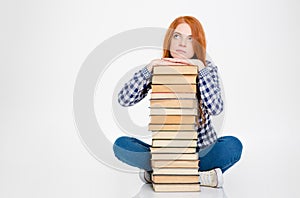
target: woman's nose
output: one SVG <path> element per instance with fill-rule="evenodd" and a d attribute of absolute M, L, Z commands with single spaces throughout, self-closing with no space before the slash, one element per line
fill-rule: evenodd
<path fill-rule="evenodd" d="M 180 39 L 179 44 L 180 46 L 184 46 L 185 48 L 186 44 L 186 40 L 184 39 Z"/>

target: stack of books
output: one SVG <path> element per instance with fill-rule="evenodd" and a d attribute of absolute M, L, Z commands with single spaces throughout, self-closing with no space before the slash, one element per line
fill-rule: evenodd
<path fill-rule="evenodd" d="M 152 175 L 153 189 L 160 192 L 189 191 L 200 191 L 198 167 L 199 162 L 198 155 L 196 151 L 197 139 L 196 123 L 199 115 L 198 106 L 198 101 L 196 95 L 196 78 L 198 73 L 197 66 L 191 65 L 172 65 L 168 66 L 156 66 L 153 68 L 152 85 L 152 91 L 150 101 L 150 116 L 149 131 L 152 131 L 151 163 L 153 171 Z"/>

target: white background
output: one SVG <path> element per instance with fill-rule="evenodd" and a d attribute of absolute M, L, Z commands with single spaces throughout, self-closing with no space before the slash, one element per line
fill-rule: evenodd
<path fill-rule="evenodd" d="M 205 29 L 209 54 L 218 66 L 226 97 L 225 121 L 222 130 L 222 135 L 233 135 L 238 137 L 244 145 L 242 159 L 234 167 L 224 174 L 224 189 L 227 197 L 295 197 L 299 194 L 297 183 L 299 179 L 300 151 L 298 144 L 300 115 L 299 75 L 300 62 L 299 57 L 300 31 L 299 2 L 295 0 L 201 1 L 197 0 L 183 1 L 140 1 L 136 0 L 126 1 L 46 1 L 1 1 L 0 6 L 0 52 L 1 56 L 0 79 L 1 100 L 0 151 L 0 197 L 131 197 L 139 192 L 142 184 L 137 175 L 120 172 L 106 167 L 89 154 L 78 136 L 73 117 L 73 89 L 78 71 L 88 54 L 103 41 L 118 33 L 135 28 L 146 27 L 166 27 L 178 16 L 191 15 L 199 19 Z M 113 139 L 122 133 L 114 131 L 108 137 Z M 140 103 L 136 108 L 145 108 L 147 103 Z M 123 67 L 132 68 L 136 66 L 123 63 Z M 131 113 L 133 119 L 141 119 L 135 113 Z M 140 123 L 146 120 L 135 120 Z M 146 62 L 137 62 L 138 65 Z"/>

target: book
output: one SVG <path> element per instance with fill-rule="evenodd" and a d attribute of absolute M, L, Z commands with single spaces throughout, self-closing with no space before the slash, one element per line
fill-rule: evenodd
<path fill-rule="evenodd" d="M 152 133 L 152 139 L 188 139 L 186 140 L 193 139 L 197 139 L 197 137 L 198 135 L 196 131 L 164 131 L 155 131 L 153 132 Z"/>
<path fill-rule="evenodd" d="M 194 108 L 186 109 L 181 108 L 177 109 L 173 108 L 168 109 L 166 108 L 150 108 L 150 115 L 193 115 L 197 116 L 198 114 L 198 109 Z"/>
<path fill-rule="evenodd" d="M 196 94 L 194 93 L 183 93 L 175 92 L 177 93 L 168 92 L 170 93 L 166 92 L 153 92 L 152 90 L 151 94 L 151 98 L 149 99 L 194 99 L 196 98 Z"/>
<path fill-rule="evenodd" d="M 194 99 L 193 100 L 189 99 L 164 99 L 166 100 L 159 99 L 161 100 L 155 99 L 150 99 L 150 107 L 153 108 L 188 108 L 197 108 L 198 106 L 198 100 Z"/>
<path fill-rule="evenodd" d="M 153 67 L 153 73 L 156 74 L 198 74 L 198 70 L 197 66 L 193 65 L 167 65 L 169 66 L 162 65 L 158 65 Z"/>
<path fill-rule="evenodd" d="M 197 160 L 199 156 L 198 157 L 198 153 L 194 153 L 190 154 L 186 153 L 178 153 L 174 154 L 166 153 L 153 153 L 151 154 L 152 158 L 150 159 L 155 160 Z"/>
<path fill-rule="evenodd" d="M 150 147 L 151 153 L 194 153 L 196 152 L 196 148 L 194 147 Z"/>
<path fill-rule="evenodd" d="M 153 84 L 151 85 L 152 89 L 152 93 L 158 92 L 173 93 L 196 93 L 196 84 L 186 85 L 187 84 L 176 85 L 172 84 L 168 85 L 157 85 Z"/>
<path fill-rule="evenodd" d="M 194 183 L 198 184 L 199 182 L 199 175 L 183 175 L 185 176 L 179 175 L 154 175 L 152 172 L 152 181 L 155 183 L 176 183 L 174 184 L 183 183 Z"/>
<path fill-rule="evenodd" d="M 196 79 L 197 75 L 180 75 L 182 74 L 176 75 L 159 75 L 153 74 L 152 79 L 152 84 L 196 84 Z"/>
<path fill-rule="evenodd" d="M 195 124 L 186 124 L 182 125 L 178 124 L 179 125 L 173 124 L 167 124 L 169 125 L 163 124 L 151 124 L 151 122 L 148 126 L 148 130 L 151 131 L 195 131 Z"/>
<path fill-rule="evenodd" d="M 151 160 L 151 166 L 154 168 L 198 168 L 199 160 Z"/>
<path fill-rule="evenodd" d="M 168 175 L 197 175 L 199 174 L 198 169 L 199 168 L 153 168 L 153 174 L 155 175 L 159 175 L 163 174 Z"/>
<path fill-rule="evenodd" d="M 195 192 L 200 191 L 200 183 L 184 184 L 158 184 L 154 183 L 152 184 L 154 191 L 161 192 Z"/>
<path fill-rule="evenodd" d="M 158 140 L 154 139 L 153 141 L 152 139 L 152 146 L 155 147 L 196 147 L 197 145 L 197 140 L 174 140 L 176 139 L 168 140 Z"/>
<path fill-rule="evenodd" d="M 198 118 L 197 116 L 193 115 L 150 115 L 150 124 L 193 124 L 197 122 Z"/>

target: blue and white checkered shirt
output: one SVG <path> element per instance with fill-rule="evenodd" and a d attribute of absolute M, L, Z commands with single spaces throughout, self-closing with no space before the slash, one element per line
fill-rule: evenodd
<path fill-rule="evenodd" d="M 210 115 L 217 115 L 222 112 L 223 108 L 223 101 L 221 97 L 221 90 L 219 84 L 219 79 L 217 70 L 217 66 L 210 61 L 206 60 L 207 66 L 198 72 L 198 87 L 201 95 L 202 101 L 202 109 L 204 113 L 205 118 L 205 123 L 197 127 L 198 137 L 197 146 L 201 150 L 214 143 L 217 139 L 217 135 L 212 125 Z M 133 78 L 128 81 L 121 90 L 118 95 L 118 101 L 121 105 L 126 107 L 131 106 L 137 103 L 147 96 L 148 92 L 151 88 L 151 77 L 152 75 L 146 67 L 144 67 L 134 74 Z M 202 123 L 202 119 L 199 115 L 198 123 Z"/>

